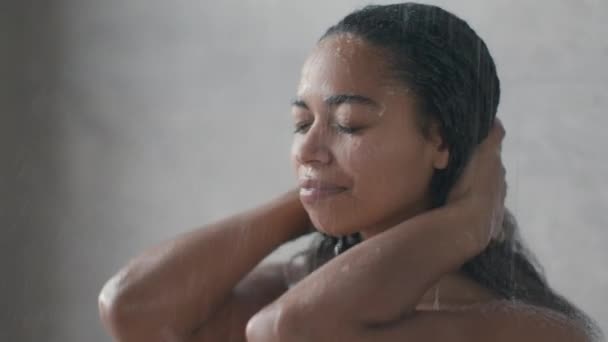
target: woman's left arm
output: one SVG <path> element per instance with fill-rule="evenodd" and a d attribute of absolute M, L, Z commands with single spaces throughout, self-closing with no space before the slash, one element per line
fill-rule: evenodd
<path fill-rule="evenodd" d="M 265 341 L 302 341 L 347 340 L 346 336 L 335 336 L 342 333 L 349 337 L 365 336 L 367 332 L 398 321 L 408 321 L 422 295 L 444 274 L 457 269 L 468 260 L 481 252 L 487 245 L 492 234 L 492 227 L 501 222 L 504 208 L 504 170 L 500 157 L 500 145 L 505 132 L 497 119 L 496 125 L 487 139 L 478 148 L 463 175 L 451 193 L 446 206 L 428 211 L 403 222 L 356 245 L 315 271 L 253 317 L 247 325 L 247 336 L 250 342 Z"/>
<path fill-rule="evenodd" d="M 476 238 L 467 237 L 459 227 L 474 222 L 471 216 L 467 217 L 467 208 L 454 205 L 427 212 L 357 245 L 348 250 L 311 274 L 252 318 L 247 327 L 248 342 L 328 342 L 341 341 L 358 342 L 435 341 L 489 341 L 500 342 L 521 341 L 592 342 L 584 328 L 567 319 L 556 320 L 554 316 L 528 310 L 522 321 L 522 307 L 489 311 L 465 310 L 456 312 L 434 311 L 414 312 L 414 308 L 422 295 L 441 275 L 454 269 L 479 252 L 480 248 Z"/>
<path fill-rule="evenodd" d="M 458 228 L 467 223 L 465 214 L 457 205 L 433 210 L 406 221 L 353 247 L 312 273 L 249 321 L 247 334 L 250 341 L 297 341 L 354 340 L 349 337 L 367 336 L 366 330 L 372 331 L 377 327 L 402 319 L 411 314 L 420 298 L 443 274 L 454 270 L 479 252 L 476 239 L 468 237 Z"/>

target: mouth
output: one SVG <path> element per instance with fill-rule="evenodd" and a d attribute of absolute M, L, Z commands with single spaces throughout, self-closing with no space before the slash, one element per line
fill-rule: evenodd
<path fill-rule="evenodd" d="M 340 187 L 318 188 L 311 188 L 301 187 L 300 190 L 299 195 L 302 202 L 308 204 L 314 204 L 320 201 L 324 200 L 342 193 L 348 189 Z"/>

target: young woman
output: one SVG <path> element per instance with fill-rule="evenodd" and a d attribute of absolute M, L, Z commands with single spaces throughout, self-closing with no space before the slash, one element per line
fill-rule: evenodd
<path fill-rule="evenodd" d="M 99 297 L 101 319 L 117 341 L 570 341 L 588 341 L 601 338 L 591 322 L 581 311 L 551 290 L 520 243 L 514 218 L 503 208 L 507 188 L 499 150 L 505 132 L 496 116 L 500 92 L 495 66 L 485 44 L 465 22 L 438 7 L 408 3 L 384 6 L 370 6 L 349 15 L 325 33 L 305 63 L 293 108 L 295 131 L 291 156 L 299 187 L 251 210 L 235 215 L 175 238 L 135 258 L 105 285 Z M 305 264 L 258 264 L 279 245 L 312 231 L 320 236 L 320 241 L 303 254 Z"/>

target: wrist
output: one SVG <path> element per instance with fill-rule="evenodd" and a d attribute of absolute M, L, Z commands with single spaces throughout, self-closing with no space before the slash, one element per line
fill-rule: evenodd
<path fill-rule="evenodd" d="M 463 250 L 467 256 L 472 257 L 480 253 L 484 249 L 487 244 L 484 233 L 485 229 L 483 216 L 479 213 L 479 206 L 474 204 L 472 200 L 464 198 L 448 204 L 444 209 L 446 210 L 446 216 L 452 229 L 460 230 L 461 234 L 459 234 L 456 243 L 462 246 Z"/>
<path fill-rule="evenodd" d="M 299 237 L 307 234 L 312 232 L 314 228 L 309 216 L 300 199 L 300 189 L 298 188 L 288 190 L 287 195 L 290 207 L 290 210 L 293 210 L 292 218 L 293 222 L 291 226 L 292 230 L 291 231 L 294 237 Z"/>
<path fill-rule="evenodd" d="M 274 229 L 279 231 L 279 235 L 283 236 L 284 240 L 288 241 L 310 233 L 312 228 L 312 224 L 308 215 L 299 198 L 299 189 L 291 189 L 278 197 L 272 204 L 280 223 L 278 223 Z"/>

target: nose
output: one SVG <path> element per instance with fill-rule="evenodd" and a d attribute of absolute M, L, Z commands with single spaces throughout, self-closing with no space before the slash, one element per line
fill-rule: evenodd
<path fill-rule="evenodd" d="M 330 137 L 330 133 L 322 123 L 316 120 L 308 129 L 308 130 L 295 136 L 292 147 L 292 152 L 297 162 L 304 165 L 311 164 L 326 164 L 330 163 L 332 159 L 331 152 L 329 148 Z"/>

